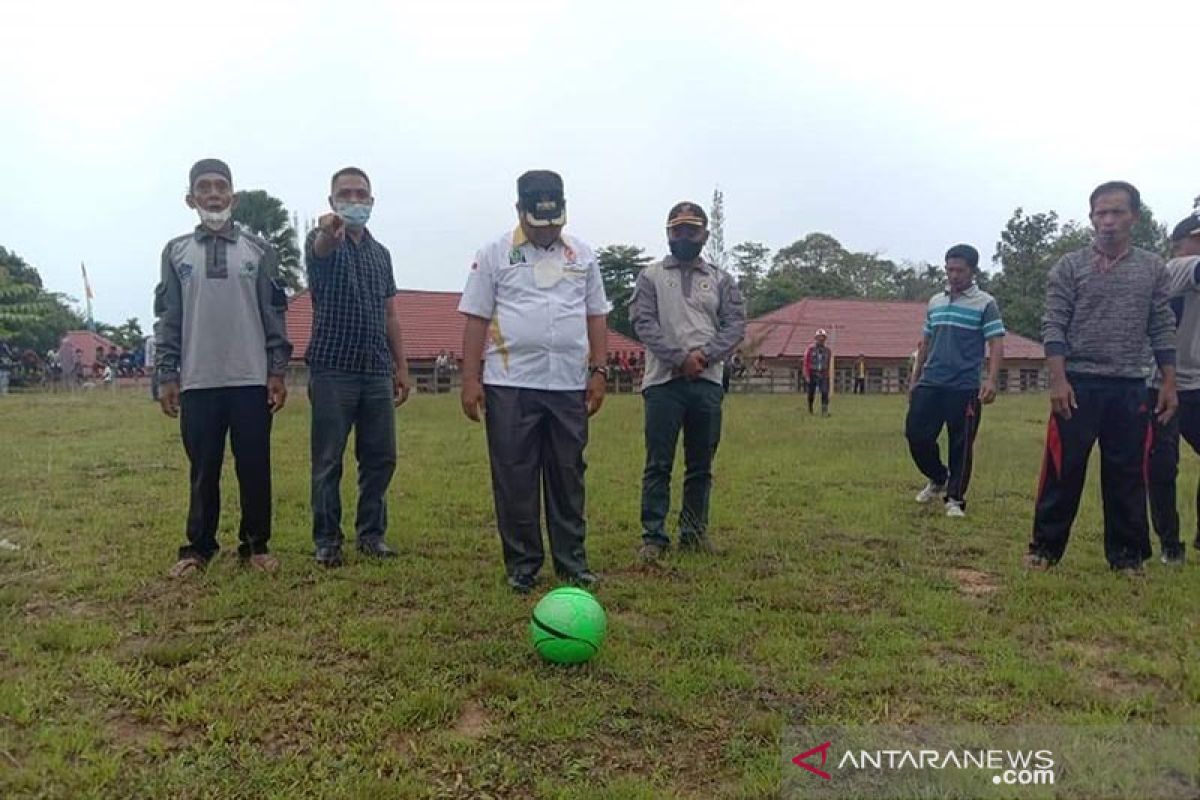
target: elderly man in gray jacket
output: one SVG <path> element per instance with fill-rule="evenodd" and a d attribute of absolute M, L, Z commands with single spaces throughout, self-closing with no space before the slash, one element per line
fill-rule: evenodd
<path fill-rule="evenodd" d="M 685 477 L 679 531 L 680 547 L 710 554 L 715 552 L 707 534 L 713 459 L 719 442 L 724 391 L 721 383 L 724 359 L 731 355 L 745 334 L 745 308 L 734 277 L 700 256 L 708 237 L 708 217 L 699 205 L 685 201 L 674 206 L 668 215 L 667 232 L 671 255 L 640 272 L 630 306 L 633 326 L 646 349 L 646 365 L 641 389 L 644 401 L 646 458 L 641 505 L 643 545 L 638 554 L 643 561 L 655 562 L 671 544 L 664 524 L 670 507 L 670 479 L 680 429 L 684 436 Z"/>
<path fill-rule="evenodd" d="M 156 333 L 155 362 L 161 407 L 167 416 L 180 418 L 181 436 L 190 464 L 190 493 L 185 543 L 170 574 L 179 578 L 204 568 L 219 551 L 220 482 L 227 435 L 231 442 L 240 491 L 241 509 L 238 556 L 250 568 L 271 574 L 280 564 L 268 551 L 271 528 L 270 436 L 272 417 L 286 402 L 285 370 L 292 350 L 285 331 L 286 296 L 278 277 L 278 256 L 269 243 L 233 223 L 232 212 L 236 202 L 230 168 L 218 159 L 202 159 L 191 168 L 186 203 L 198 213 L 200 224 L 191 232 L 169 240 L 162 254 L 160 282 L 155 293 Z"/>

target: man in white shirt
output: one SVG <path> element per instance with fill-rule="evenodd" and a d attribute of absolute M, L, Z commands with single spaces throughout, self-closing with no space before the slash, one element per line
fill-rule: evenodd
<path fill-rule="evenodd" d="M 560 578 L 589 589 L 599 579 L 588 567 L 585 549 L 584 483 L 587 418 L 600 409 L 606 388 L 606 317 L 609 309 L 597 260 L 588 244 L 562 233 L 566 218 L 562 179 L 557 173 L 542 170 L 526 172 L 517 180 L 519 226 L 477 252 L 458 310 L 466 316 L 461 401 L 465 415 L 477 422 L 484 408 L 495 504 L 509 586 L 519 594 L 531 592 L 544 559 L 540 527 L 542 494 L 554 569 Z M 480 378 L 486 340 L 486 365 Z"/>

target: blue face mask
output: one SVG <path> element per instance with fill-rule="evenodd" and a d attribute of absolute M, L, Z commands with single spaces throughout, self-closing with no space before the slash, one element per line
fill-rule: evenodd
<path fill-rule="evenodd" d="M 346 203 L 336 203 L 334 207 L 335 211 L 344 221 L 348 226 L 362 227 L 366 225 L 370 217 L 372 210 L 372 205 L 368 204 Z"/>

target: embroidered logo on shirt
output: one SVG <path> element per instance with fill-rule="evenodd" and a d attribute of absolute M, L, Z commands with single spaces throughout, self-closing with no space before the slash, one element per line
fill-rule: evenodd
<path fill-rule="evenodd" d="M 187 263 L 180 263 L 177 268 L 177 273 L 181 282 L 185 282 L 189 281 L 194 270 L 193 266 Z"/>
<path fill-rule="evenodd" d="M 258 264 L 250 260 L 243 263 L 241 270 L 241 274 L 246 277 L 252 277 L 256 276 L 258 269 Z"/>
<path fill-rule="evenodd" d="M 509 258 L 509 264 L 511 265 L 527 263 L 526 261 L 524 253 L 520 247 L 515 247 L 510 251 Z"/>

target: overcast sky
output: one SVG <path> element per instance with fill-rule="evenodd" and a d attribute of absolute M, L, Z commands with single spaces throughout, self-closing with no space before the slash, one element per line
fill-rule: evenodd
<path fill-rule="evenodd" d="M 372 175 L 377 206 L 370 228 L 391 250 L 400 287 L 460 290 L 476 248 L 514 223 L 515 176 L 527 168 L 553 168 L 565 177 L 571 231 L 594 245 L 631 242 L 661 255 L 665 212 L 680 198 L 709 203 L 715 185 L 726 193 L 727 244 L 754 239 L 777 249 L 814 230 L 830 233 L 852 249 L 938 263 L 948 244 L 970 241 L 990 260 L 999 231 L 1016 206 L 1082 218 L 1092 186 L 1110 177 L 1135 181 L 1160 218 L 1174 224 L 1198 193 L 1200 40 L 1195 3 L 1054 4 L 1049 2 L 841 3 L 669 2 L 611 0 L 536 2 L 327 2 L 40 2 L 5 5 L 0 43 L 0 243 L 36 266 L 51 289 L 82 297 L 79 263 L 85 261 L 94 287 L 96 319 L 117 323 L 136 315 L 148 331 L 162 245 L 197 222 L 183 202 L 190 163 L 214 155 L 230 162 L 236 188 L 268 190 L 304 219 L 324 210 L 330 173 L 349 163 Z"/>

